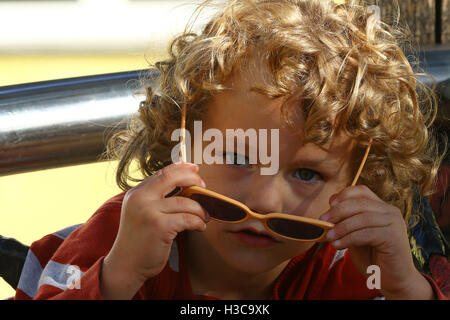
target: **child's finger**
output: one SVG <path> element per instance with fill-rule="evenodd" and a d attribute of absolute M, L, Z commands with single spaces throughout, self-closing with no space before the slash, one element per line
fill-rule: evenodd
<path fill-rule="evenodd" d="M 184 197 L 178 196 L 168 198 L 161 201 L 161 205 L 163 203 L 165 204 L 159 209 L 163 213 L 170 214 L 174 213 L 185 212 L 195 215 L 203 219 L 206 223 L 209 219 L 207 212 L 199 203 L 191 199 Z"/>
<path fill-rule="evenodd" d="M 382 243 L 386 241 L 384 233 L 385 228 L 381 227 L 376 227 L 372 228 L 368 228 L 360 229 L 345 235 L 345 236 L 332 242 L 333 246 L 337 249 L 342 249 L 352 247 L 368 246 L 373 247 L 379 247 Z"/>
<path fill-rule="evenodd" d="M 319 218 L 322 220 L 327 221 L 336 224 L 352 216 L 366 212 L 375 212 L 380 215 L 384 216 L 389 210 L 389 209 L 385 203 L 380 201 L 367 198 L 351 198 L 353 199 L 348 199 L 332 207 Z"/>
<path fill-rule="evenodd" d="M 359 214 L 350 217 L 342 221 L 335 225 L 335 227 L 327 232 L 327 238 L 330 242 L 341 238 L 353 232 L 366 228 L 386 227 L 393 223 L 384 215 L 382 215 L 377 212 L 367 212 Z"/>
<path fill-rule="evenodd" d="M 346 188 L 340 192 L 331 196 L 329 200 L 330 206 L 333 206 L 347 199 L 352 198 L 356 198 L 365 197 L 370 199 L 375 200 L 381 201 L 381 199 L 371 190 L 365 185 L 359 185 L 355 186 L 350 186 Z"/>
<path fill-rule="evenodd" d="M 153 175 L 144 180 L 139 186 L 140 189 L 150 191 L 158 198 L 163 198 L 167 194 L 177 187 L 185 187 L 194 185 L 206 187 L 205 183 L 197 173 L 198 171 L 198 166 L 184 163 L 179 163 L 175 164 L 172 164 L 158 171 Z"/>
<path fill-rule="evenodd" d="M 206 223 L 199 217 L 195 215 L 188 213 L 183 212 L 183 213 L 168 214 L 166 220 L 168 224 L 168 228 L 178 233 L 182 232 L 186 230 L 191 230 L 204 231 L 206 228 Z"/>

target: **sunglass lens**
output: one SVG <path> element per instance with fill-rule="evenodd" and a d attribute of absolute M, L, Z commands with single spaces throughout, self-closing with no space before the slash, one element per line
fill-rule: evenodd
<path fill-rule="evenodd" d="M 301 240 L 310 240 L 319 238 L 323 234 L 324 230 L 323 228 L 307 223 L 302 222 L 276 218 L 272 218 L 267 220 L 267 224 L 270 229 L 279 234 L 284 236 Z"/>
<path fill-rule="evenodd" d="M 207 210 L 211 217 L 219 220 L 226 221 L 237 221 L 241 220 L 246 217 L 246 212 L 238 207 L 232 204 L 213 197 L 211 197 L 201 194 L 193 194 L 190 198 L 196 201 L 206 210 Z"/>

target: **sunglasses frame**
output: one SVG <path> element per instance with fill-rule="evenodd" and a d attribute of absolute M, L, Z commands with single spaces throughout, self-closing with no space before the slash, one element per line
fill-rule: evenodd
<path fill-rule="evenodd" d="M 241 223 L 251 218 L 253 218 L 262 221 L 266 229 L 272 233 L 276 234 L 276 235 L 286 239 L 298 241 L 313 241 L 317 242 L 326 241 L 326 231 L 334 227 L 334 224 L 324 221 L 316 219 L 299 216 L 283 213 L 273 213 L 261 214 L 253 211 L 244 204 L 238 201 L 220 194 L 198 186 L 190 186 L 192 187 L 183 188 L 179 195 L 187 197 L 190 197 L 194 194 L 199 194 L 214 198 L 228 203 L 237 207 L 246 213 L 246 216 L 242 219 L 235 221 L 223 220 L 215 218 L 211 216 L 212 220 L 234 224 L 237 223 Z M 281 234 L 272 229 L 268 226 L 267 221 L 274 218 L 287 220 L 309 224 L 319 227 L 323 229 L 321 236 L 311 239 L 301 239 L 289 237 Z"/>
<path fill-rule="evenodd" d="M 310 218 L 283 213 L 273 213 L 261 214 L 253 211 L 243 203 L 213 191 L 197 186 L 183 187 L 178 195 L 187 197 L 191 197 L 194 194 L 199 194 L 215 198 L 233 205 L 243 210 L 246 214 L 244 218 L 237 221 L 230 221 L 218 219 L 211 217 L 211 219 L 222 222 L 235 224 L 236 223 L 241 223 L 251 218 L 253 218 L 261 221 L 269 232 L 286 239 L 304 242 L 322 242 L 326 241 L 326 232 L 334 227 L 333 223 L 328 222 L 313 218 Z M 299 239 L 290 237 L 280 234 L 272 229 L 267 225 L 267 221 L 274 218 L 284 219 L 309 224 L 322 228 L 324 231 L 318 238 L 312 239 Z M 183 104 L 182 111 L 180 143 L 181 141 L 180 156 L 182 162 L 186 162 L 185 126 L 186 116 L 186 104 Z M 368 156 L 373 141 L 371 137 L 366 148 L 365 153 L 351 186 L 355 186 L 358 179 L 361 173 Z"/>

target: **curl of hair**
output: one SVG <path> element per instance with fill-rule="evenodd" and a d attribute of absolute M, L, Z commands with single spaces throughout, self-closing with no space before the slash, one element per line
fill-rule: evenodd
<path fill-rule="evenodd" d="M 170 57 L 154 65 L 160 74 L 157 88 L 147 87 L 146 100 L 141 103 L 138 116 L 131 123 L 128 130 L 117 133 L 109 142 L 108 152 L 114 158 L 120 159 L 116 178 L 120 187 L 125 190 L 130 188 L 128 181 L 141 181 L 130 176 L 129 167 L 132 160 L 137 160 L 144 178 L 170 163 L 171 148 L 177 143 L 170 140 L 171 131 L 179 127 L 181 115 L 179 106 L 183 103 L 188 105 L 187 127 L 202 116 L 205 100 L 225 89 L 224 83 L 237 71 L 251 71 L 251 61 L 264 65 L 270 76 L 264 85 L 252 88 L 270 97 L 302 97 L 302 110 L 306 120 L 302 132 L 307 142 L 322 146 L 338 134 L 342 133 L 358 141 L 352 166 L 357 168 L 369 138 L 373 139 L 372 148 L 359 181 L 367 186 L 383 200 L 401 209 L 405 217 L 411 212 L 412 188 L 417 186 L 425 196 L 433 192 L 435 176 L 444 155 L 439 153 L 438 146 L 430 128 L 437 112 L 437 101 L 432 89 L 417 81 L 415 77 L 424 73 L 414 73 L 411 63 L 418 64 L 417 59 L 410 63 L 404 53 L 409 40 L 404 29 L 397 24 L 389 25 L 381 21 L 375 21 L 368 11 L 368 4 L 359 0 L 348 0 L 342 5 L 329 0 L 233 0 L 221 5 L 220 9 L 209 21 L 199 35 L 187 30 L 172 41 L 169 48 Z M 197 13 L 214 3 L 205 0 L 199 7 Z M 288 116 L 290 110 L 283 110 L 288 124 L 296 128 Z"/>

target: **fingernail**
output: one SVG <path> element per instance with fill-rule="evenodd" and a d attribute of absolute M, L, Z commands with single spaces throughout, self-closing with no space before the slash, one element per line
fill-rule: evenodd
<path fill-rule="evenodd" d="M 197 164 L 189 162 L 185 162 L 185 161 L 180 160 L 175 162 L 174 163 L 174 164 L 179 165 L 183 165 L 194 166 L 198 166 Z"/>
<path fill-rule="evenodd" d="M 337 241 L 332 242 L 332 245 L 335 247 L 340 247 L 341 245 L 341 241 L 339 240 L 335 240 Z"/>
<path fill-rule="evenodd" d="M 329 241 L 333 240 L 335 236 L 335 232 L 334 229 L 332 229 L 328 231 L 326 236 Z"/>
<path fill-rule="evenodd" d="M 330 205 L 331 207 L 336 205 L 338 202 L 337 200 L 338 194 L 333 194 L 330 198 Z"/>
<path fill-rule="evenodd" d="M 209 215 L 208 211 L 205 210 L 205 216 L 206 222 L 209 222 L 210 220 L 210 213 Z"/>
<path fill-rule="evenodd" d="M 191 166 L 199 167 L 198 166 L 198 165 L 194 163 L 186 162 L 184 163 Z"/>
<path fill-rule="evenodd" d="M 197 164 L 191 163 L 185 163 L 190 167 L 188 168 L 193 169 L 197 171 L 199 168 Z"/>
<path fill-rule="evenodd" d="M 337 199 L 333 199 L 331 202 L 330 206 L 332 207 L 338 204 L 338 200 Z"/>
<path fill-rule="evenodd" d="M 329 219 L 329 214 L 327 213 L 324 214 L 318 219 L 324 221 L 328 221 Z"/>
<path fill-rule="evenodd" d="M 206 184 L 202 179 L 201 181 L 202 187 L 205 188 L 206 188 Z"/>

